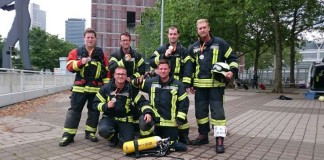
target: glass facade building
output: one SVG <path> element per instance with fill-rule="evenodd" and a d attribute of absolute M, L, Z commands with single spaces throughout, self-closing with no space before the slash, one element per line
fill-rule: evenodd
<path fill-rule="evenodd" d="M 66 21 L 65 22 L 65 40 L 69 42 L 78 45 L 76 46 L 80 46 L 84 45 L 84 36 L 83 36 L 85 28 L 85 24 L 86 20 L 84 19 L 74 18 L 70 18 Z"/>

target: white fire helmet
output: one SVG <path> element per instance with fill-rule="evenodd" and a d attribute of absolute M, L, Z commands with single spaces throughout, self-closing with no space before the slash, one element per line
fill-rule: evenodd
<path fill-rule="evenodd" d="M 230 69 L 229 65 L 226 63 L 222 62 L 218 62 L 215 64 L 214 65 L 211 71 L 215 73 L 219 73 L 224 75 L 225 77 L 226 73 L 226 71 L 227 73 Z"/>

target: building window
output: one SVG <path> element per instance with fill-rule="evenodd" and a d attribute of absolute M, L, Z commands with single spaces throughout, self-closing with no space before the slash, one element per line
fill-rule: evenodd
<path fill-rule="evenodd" d="M 136 18 L 135 13 L 136 12 L 133 12 L 127 11 L 127 27 L 135 27 Z"/>

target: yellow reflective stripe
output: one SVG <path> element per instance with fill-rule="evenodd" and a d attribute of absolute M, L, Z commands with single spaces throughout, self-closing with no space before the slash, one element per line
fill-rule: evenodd
<path fill-rule="evenodd" d="M 135 124 L 139 124 L 139 120 L 137 120 L 133 119 L 133 123 Z"/>
<path fill-rule="evenodd" d="M 232 62 L 228 65 L 231 67 L 239 68 L 238 67 L 238 63 L 236 62 Z"/>
<path fill-rule="evenodd" d="M 103 112 L 103 107 L 105 103 L 101 102 L 102 103 L 99 103 L 97 107 L 98 111 Z"/>
<path fill-rule="evenodd" d="M 181 61 L 180 63 L 180 58 L 176 58 L 176 64 L 175 68 L 174 73 L 180 73 L 180 67 Z"/>
<path fill-rule="evenodd" d="M 67 66 L 71 63 L 72 63 L 77 60 L 69 60 L 66 65 Z"/>
<path fill-rule="evenodd" d="M 180 77 L 178 75 L 174 75 L 174 77 L 173 78 L 177 80 L 180 80 Z"/>
<path fill-rule="evenodd" d="M 102 67 L 101 69 L 101 63 L 100 62 L 96 62 L 98 63 L 94 65 L 97 65 L 97 68 L 95 77 L 97 80 L 100 76 Z"/>
<path fill-rule="evenodd" d="M 85 127 L 85 131 L 96 132 L 97 130 L 97 128 L 89 127 L 91 126 L 86 125 Z"/>
<path fill-rule="evenodd" d="M 63 131 L 67 133 L 75 135 L 77 133 L 77 129 L 68 128 L 64 128 Z"/>
<path fill-rule="evenodd" d="M 118 66 L 124 67 L 124 64 L 122 60 L 121 60 L 119 61 L 118 61 L 117 65 L 118 63 Z"/>
<path fill-rule="evenodd" d="M 199 124 L 205 124 L 209 122 L 209 118 L 207 116 L 206 118 L 198 119 L 196 119 L 198 125 Z"/>
<path fill-rule="evenodd" d="M 226 126 L 226 120 L 218 120 L 212 119 L 211 122 L 214 126 Z"/>
<path fill-rule="evenodd" d="M 115 117 L 114 116 L 114 120 L 123 122 L 133 122 L 133 117 L 132 116 L 128 116 L 126 117 L 121 118 Z M 127 121 L 127 120 L 128 120 L 129 121 Z"/>
<path fill-rule="evenodd" d="M 218 58 L 218 50 L 219 52 L 218 48 L 219 47 L 213 49 L 213 53 L 212 64 L 215 64 L 217 62 Z"/>
<path fill-rule="evenodd" d="M 177 117 L 184 119 L 186 119 L 186 114 L 184 112 L 180 112 L 180 110 L 177 115 Z"/>
<path fill-rule="evenodd" d="M 184 123 L 186 124 L 180 125 L 179 124 L 178 129 L 188 129 L 189 127 L 189 123 Z"/>
<path fill-rule="evenodd" d="M 141 110 L 143 113 L 145 109 L 148 109 L 153 110 L 153 108 L 151 106 L 147 105 L 146 105 L 142 107 Z"/>
<path fill-rule="evenodd" d="M 108 78 L 103 78 L 102 80 L 104 84 L 107 84 L 108 83 L 110 79 Z"/>
<path fill-rule="evenodd" d="M 114 62 L 118 63 L 118 61 L 115 57 L 111 57 L 109 62 L 115 61 Z"/>
<path fill-rule="evenodd" d="M 149 135 L 153 132 L 154 128 L 153 126 L 148 130 L 146 131 L 140 130 L 141 135 L 145 136 L 148 135 Z"/>
<path fill-rule="evenodd" d="M 134 100 L 134 101 L 136 104 L 141 97 L 141 94 L 137 94 L 137 95 Z"/>
<path fill-rule="evenodd" d="M 137 72 L 132 75 L 136 77 L 136 78 L 140 77 L 140 74 Z"/>
<path fill-rule="evenodd" d="M 195 78 L 194 81 L 194 87 L 208 88 L 211 87 L 225 87 L 225 83 L 222 83 L 213 79 L 199 79 Z"/>
<path fill-rule="evenodd" d="M 129 104 L 131 103 L 131 99 L 129 98 L 127 98 L 125 107 L 126 111 L 126 113 L 129 113 L 130 112 L 130 108 Z"/>
<path fill-rule="evenodd" d="M 105 139 L 107 140 L 111 140 L 111 138 L 116 134 L 112 134 L 112 135 Z"/>
<path fill-rule="evenodd" d="M 181 101 L 188 97 L 188 94 L 185 92 L 184 94 L 178 97 L 178 100 Z"/>
<path fill-rule="evenodd" d="M 190 56 L 186 56 L 183 61 L 183 63 L 185 63 L 189 60 L 190 61 L 192 61 L 192 58 Z"/>
<path fill-rule="evenodd" d="M 97 93 L 98 92 L 100 88 L 99 87 L 95 87 L 85 86 L 84 89 L 85 87 L 84 92 L 94 93 Z"/>
<path fill-rule="evenodd" d="M 74 62 L 73 60 L 73 69 L 76 71 L 80 71 L 80 69 L 77 64 L 79 62 L 75 60 Z"/>
<path fill-rule="evenodd" d="M 156 50 L 153 54 L 157 56 L 154 58 L 154 59 L 156 66 L 159 62 L 159 59 L 160 55 Z"/>
<path fill-rule="evenodd" d="M 175 122 L 176 113 L 176 109 L 178 96 L 177 95 L 176 96 L 177 92 L 176 90 L 172 90 L 171 93 L 172 95 L 173 93 L 171 103 L 171 121 L 174 122 Z"/>
<path fill-rule="evenodd" d="M 195 59 L 196 63 L 195 61 L 196 65 L 196 68 L 195 77 L 198 77 L 198 73 L 200 72 L 200 65 L 198 61 L 200 60 L 198 60 L 198 56 L 196 53 L 196 61 Z"/>
<path fill-rule="evenodd" d="M 79 92 L 83 93 L 85 89 L 84 87 L 77 86 L 73 86 L 72 89 L 73 92 Z"/>
<path fill-rule="evenodd" d="M 232 48 L 230 46 L 229 48 L 225 54 L 225 58 L 228 58 L 232 51 Z"/>
<path fill-rule="evenodd" d="M 166 120 L 161 117 L 160 118 L 160 123 L 157 124 L 157 126 L 165 126 L 174 127 L 178 125 L 176 123 L 175 120 Z"/>
<path fill-rule="evenodd" d="M 106 102 L 105 98 L 103 97 L 102 96 L 99 92 L 96 94 L 96 97 L 102 102 Z"/>
<path fill-rule="evenodd" d="M 137 66 L 137 67 L 141 66 L 144 62 L 144 59 L 142 58 L 138 61 Z"/>
<path fill-rule="evenodd" d="M 155 87 L 151 87 L 151 94 L 150 98 L 151 96 L 150 101 L 152 106 L 155 106 L 154 100 L 155 98 Z M 144 84 L 144 83 L 143 82 L 143 84 Z"/>
<path fill-rule="evenodd" d="M 191 78 L 189 77 L 183 77 L 182 81 L 184 82 L 182 83 L 186 83 L 190 84 L 191 82 Z"/>

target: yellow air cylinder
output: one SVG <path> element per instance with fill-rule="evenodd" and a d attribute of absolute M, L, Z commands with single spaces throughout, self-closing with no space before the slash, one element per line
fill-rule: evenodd
<path fill-rule="evenodd" d="M 158 144 L 158 142 L 162 140 L 161 137 L 157 136 L 151 136 L 153 137 L 149 137 L 136 140 L 130 141 L 125 142 L 123 145 L 123 150 L 126 154 L 135 152 L 135 141 L 137 141 L 138 146 L 138 151 L 146 150 L 156 148 Z"/>
<path fill-rule="evenodd" d="M 319 101 L 324 102 L 324 96 L 320 96 L 319 99 Z"/>

